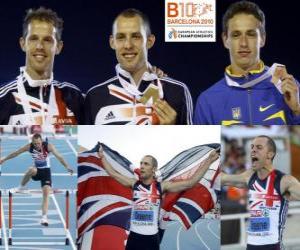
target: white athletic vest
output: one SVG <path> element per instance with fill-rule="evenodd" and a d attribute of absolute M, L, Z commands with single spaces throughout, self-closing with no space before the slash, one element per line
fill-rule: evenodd
<path fill-rule="evenodd" d="M 40 168 L 50 168 L 50 165 L 48 155 L 48 142 L 43 142 L 41 150 L 39 150 L 35 149 L 33 145 L 31 143 L 29 151 L 31 155 L 34 162 L 35 167 Z"/>
<path fill-rule="evenodd" d="M 247 243 L 253 245 L 258 245 L 275 244 L 281 241 L 288 208 L 288 201 L 280 194 L 280 181 L 284 174 L 277 170 L 273 170 L 268 177 L 263 180 L 259 179 L 256 173 L 253 174 L 248 184 L 249 192 L 249 205 L 250 217 L 248 223 L 248 239 Z"/>
<path fill-rule="evenodd" d="M 161 199 L 161 187 L 160 183 L 155 181 L 149 185 L 145 185 L 138 181 L 133 188 L 133 205 L 131 214 L 131 218 L 130 231 L 140 234 L 145 235 L 153 235 L 158 233 L 158 227 L 159 215 Z"/>

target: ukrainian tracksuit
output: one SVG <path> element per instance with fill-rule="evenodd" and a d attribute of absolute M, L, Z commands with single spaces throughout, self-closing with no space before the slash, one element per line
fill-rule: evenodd
<path fill-rule="evenodd" d="M 241 88 L 228 85 L 228 79 L 230 79 L 241 85 L 245 84 L 265 74 L 269 67 L 263 67 L 262 71 L 258 73 L 250 73 L 246 76 L 235 77 L 226 72 L 225 73 L 225 77 L 201 94 L 198 98 L 196 105 L 194 119 L 194 124 L 214 124 L 229 125 L 238 124 L 269 125 L 300 124 L 300 116 L 295 116 L 284 100 L 283 96 L 271 81 L 271 76 L 248 88 Z"/>

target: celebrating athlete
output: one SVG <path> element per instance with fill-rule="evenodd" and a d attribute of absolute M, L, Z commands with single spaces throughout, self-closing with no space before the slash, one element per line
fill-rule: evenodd
<path fill-rule="evenodd" d="M 191 178 L 183 181 L 172 182 L 168 181 L 158 182 L 155 178 L 155 174 L 158 164 L 156 159 L 152 155 L 147 155 L 143 157 L 140 163 L 140 179 L 138 180 L 123 175 L 116 171 L 105 158 L 101 147 L 98 154 L 101 159 L 105 169 L 109 175 L 123 185 L 133 189 L 133 201 L 130 224 L 130 233 L 127 241 L 126 250 L 137 250 L 141 249 L 148 250 L 158 250 L 160 241 L 158 233 L 158 227 L 160 206 L 162 198 L 162 194 L 168 192 L 179 192 L 193 187 L 204 175 L 212 163 L 218 159 L 219 155 L 217 151 L 213 150 L 208 157 L 201 164 L 201 165 Z"/>
<path fill-rule="evenodd" d="M 289 200 L 300 200 L 300 182 L 294 177 L 283 173 L 275 168 L 273 164 L 273 160 L 276 154 L 276 144 L 270 137 L 262 135 L 255 138 L 251 145 L 251 152 L 252 168 L 240 174 L 234 175 L 229 175 L 222 172 L 221 181 L 222 185 L 229 185 L 239 187 L 244 186 L 249 188 L 249 205 L 250 215 L 248 231 L 247 250 L 258 250 L 262 249 L 275 250 L 280 250 L 282 246 L 282 238 L 285 220 L 287 215 L 288 203 Z"/>

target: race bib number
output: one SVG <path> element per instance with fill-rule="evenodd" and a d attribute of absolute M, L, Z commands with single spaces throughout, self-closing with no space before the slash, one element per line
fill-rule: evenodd
<path fill-rule="evenodd" d="M 257 218 L 250 218 L 249 225 L 249 231 L 252 232 L 258 232 L 269 231 L 270 229 L 270 218 L 264 217 L 261 217 Z"/>
<path fill-rule="evenodd" d="M 41 168 L 47 166 L 47 162 L 45 161 L 35 161 L 35 165 L 37 168 Z"/>
<path fill-rule="evenodd" d="M 133 219 L 136 221 L 149 222 L 153 222 L 154 212 L 152 211 L 134 211 L 133 215 Z"/>

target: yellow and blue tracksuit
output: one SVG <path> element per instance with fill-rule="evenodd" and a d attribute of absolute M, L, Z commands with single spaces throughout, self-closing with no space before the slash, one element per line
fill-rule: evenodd
<path fill-rule="evenodd" d="M 209 124 L 232 125 L 236 124 L 259 125 L 279 125 L 290 124 L 288 125 L 300 124 L 300 116 L 295 116 L 284 100 L 283 96 L 271 81 L 271 76 L 253 86 L 248 88 L 241 88 L 228 85 L 227 81 L 225 77 L 216 83 L 204 92 L 200 94 L 197 101 L 194 116 L 194 124 Z M 268 68 L 263 65 L 261 70 L 249 72 L 248 76 L 235 76 L 230 73 L 228 69 L 225 71 L 225 75 L 240 85 L 247 83 L 259 77 L 267 72 Z"/>

